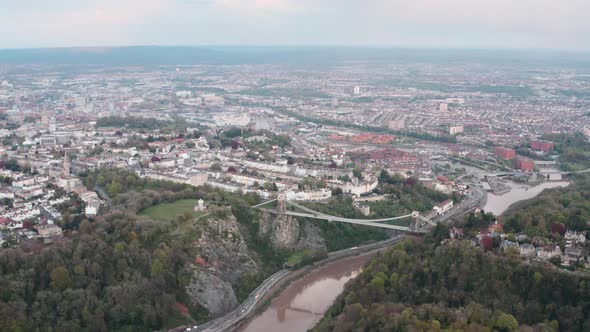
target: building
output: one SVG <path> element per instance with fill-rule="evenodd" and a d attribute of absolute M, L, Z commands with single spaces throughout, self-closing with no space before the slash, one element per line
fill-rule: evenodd
<path fill-rule="evenodd" d="M 565 248 L 564 254 L 561 256 L 561 260 L 564 265 L 568 265 L 577 263 L 578 262 L 583 260 L 584 256 L 582 250 L 576 247 L 571 246 L 573 247 L 569 247 Z"/>
<path fill-rule="evenodd" d="M 357 85 L 358 86 L 354 86 L 353 93 L 355 95 L 360 95 L 362 93 L 361 88 L 361 87 Z"/>
<path fill-rule="evenodd" d="M 59 177 L 57 181 L 57 185 L 62 188 L 68 193 L 76 191 L 83 191 L 85 188 L 81 180 L 77 178 L 65 177 Z"/>
<path fill-rule="evenodd" d="M 396 119 L 398 120 L 393 120 L 389 121 L 388 125 L 389 129 L 394 130 L 401 130 L 405 129 L 406 125 L 406 123 L 405 119 Z"/>
<path fill-rule="evenodd" d="M 465 132 L 464 131 L 464 126 L 460 125 L 456 126 L 450 126 L 449 129 L 449 133 L 450 135 L 454 135 Z"/>
<path fill-rule="evenodd" d="M 464 98 L 446 98 L 445 101 L 448 104 L 464 104 L 465 101 Z"/>
<path fill-rule="evenodd" d="M 531 258 L 535 256 L 536 252 L 535 253 L 535 248 L 533 245 L 529 244 L 522 244 L 519 249 L 520 250 L 520 254 L 521 256 Z"/>
<path fill-rule="evenodd" d="M 51 136 L 47 135 L 49 136 L 43 136 L 39 139 L 39 143 L 43 146 L 47 146 L 56 145 L 57 143 L 57 139 L 55 136 Z"/>
<path fill-rule="evenodd" d="M 337 185 L 337 187 L 341 188 L 344 193 L 353 195 L 358 197 L 362 195 L 371 193 L 378 185 L 378 181 L 376 178 L 372 180 L 362 181 L 355 181 L 356 177 L 352 182 L 347 182 L 341 185 Z"/>
<path fill-rule="evenodd" d="M 324 188 L 326 189 L 322 189 L 313 191 L 287 191 L 285 194 L 287 200 L 294 201 L 319 201 L 328 199 L 333 195 L 330 189 Z"/>
<path fill-rule="evenodd" d="M 22 228 L 23 224 L 22 221 L 16 221 L 9 218 L 0 217 L 0 230 L 11 230 L 18 229 Z"/>
<path fill-rule="evenodd" d="M 560 257 L 562 254 L 561 248 L 558 246 L 553 247 L 549 246 L 547 247 L 543 247 L 545 248 L 538 247 L 535 249 L 537 253 L 537 257 L 542 260 L 548 260 L 555 257 Z"/>
<path fill-rule="evenodd" d="M 51 224 L 52 225 L 48 225 L 38 226 L 36 228 L 38 233 L 40 237 L 45 238 L 56 236 L 58 236 L 62 234 L 62 230 L 59 226 Z"/>
<path fill-rule="evenodd" d="M 518 158 L 517 161 L 517 165 L 518 169 L 519 169 L 526 172 L 530 172 L 534 170 L 535 166 L 535 164 L 533 160 L 525 158 Z"/>
<path fill-rule="evenodd" d="M 446 103 L 440 103 L 439 106 L 439 111 L 442 112 L 447 112 L 448 110 L 448 104 Z"/>
<path fill-rule="evenodd" d="M 365 216 L 369 216 L 370 214 L 370 207 L 368 204 L 360 202 L 354 201 L 353 203 L 353 207 L 359 211 L 359 212 Z"/>
<path fill-rule="evenodd" d="M 62 217 L 62 215 L 55 207 L 51 206 L 42 206 L 40 209 L 41 215 L 49 219 L 56 220 L 60 220 Z"/>
<path fill-rule="evenodd" d="M 584 232 L 571 231 L 567 230 L 565 234 L 564 238 L 567 242 L 567 244 L 576 243 L 585 243 L 586 241 L 586 236 Z"/>
<path fill-rule="evenodd" d="M 93 217 L 97 215 L 101 203 L 97 193 L 93 191 L 87 191 L 79 193 L 80 200 L 81 199 L 84 203 L 85 201 L 85 215 L 88 217 Z"/>
<path fill-rule="evenodd" d="M 590 127 L 585 127 L 582 132 L 584 136 L 588 139 L 590 139 Z"/>
<path fill-rule="evenodd" d="M 208 174 L 203 172 L 204 173 L 199 173 L 194 175 L 190 177 L 190 181 L 189 183 L 194 186 L 201 186 L 205 184 L 207 182 L 208 178 Z"/>
<path fill-rule="evenodd" d="M 441 203 L 440 203 L 433 208 L 434 211 L 436 211 L 436 213 L 440 215 L 445 213 L 453 207 L 453 201 L 449 199 L 450 200 L 446 200 Z"/>
<path fill-rule="evenodd" d="M 546 152 L 552 151 L 554 149 L 555 145 L 554 143 L 545 141 L 537 140 L 533 141 L 531 141 L 530 145 L 532 149 L 541 151 Z"/>
<path fill-rule="evenodd" d="M 508 160 L 516 158 L 516 151 L 513 149 L 502 147 L 496 147 L 494 152 L 496 156 Z"/>

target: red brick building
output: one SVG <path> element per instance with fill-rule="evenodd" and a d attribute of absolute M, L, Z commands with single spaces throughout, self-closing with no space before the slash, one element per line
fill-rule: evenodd
<path fill-rule="evenodd" d="M 516 151 L 513 149 L 502 147 L 496 147 L 495 150 L 495 155 L 499 157 L 507 160 L 516 158 Z"/>
<path fill-rule="evenodd" d="M 533 171 L 535 167 L 535 165 L 534 161 L 530 159 L 520 158 L 518 159 L 517 160 L 517 166 L 520 170 L 528 172 Z"/>
<path fill-rule="evenodd" d="M 548 152 L 554 149 L 554 143 L 545 141 L 535 140 L 537 141 L 531 141 L 530 145 L 532 149 L 537 150 L 543 151 L 544 152 Z"/>

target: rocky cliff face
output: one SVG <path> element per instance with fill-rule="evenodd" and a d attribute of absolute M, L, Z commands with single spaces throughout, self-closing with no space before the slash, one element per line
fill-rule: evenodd
<path fill-rule="evenodd" d="M 266 239 L 271 242 L 271 243 L 274 248 L 291 250 L 295 248 L 300 235 L 300 226 L 296 219 L 291 216 L 283 215 L 278 216 L 266 213 L 261 214 L 259 236 L 262 239 Z"/>
<path fill-rule="evenodd" d="M 219 316 L 234 309 L 238 305 L 236 297 L 230 283 L 225 281 L 219 277 L 214 272 L 204 269 L 195 269 L 193 274 L 191 283 L 187 286 L 186 290 L 189 296 L 205 308 L 214 316 Z"/>
<path fill-rule="evenodd" d="M 194 226 L 200 230 L 200 237 L 194 241 L 196 257 L 190 282 L 185 289 L 191 298 L 205 308 L 214 316 L 220 316 L 234 309 L 238 304 L 233 288 L 239 284 L 241 277 L 245 274 L 256 274 L 259 270 L 256 261 L 249 255 L 248 248 L 238 227 L 237 221 L 229 209 L 220 213 L 211 213 L 217 217 L 204 217 L 192 222 Z M 291 216 L 278 216 L 262 212 L 258 237 L 260 241 L 269 241 L 274 248 L 291 251 L 306 248 L 326 249 L 325 240 L 321 237 L 319 229 L 310 221 L 299 222 Z"/>
<path fill-rule="evenodd" d="M 201 237 L 194 243 L 199 256 L 195 262 L 191 281 L 187 287 L 187 293 L 197 302 L 208 310 L 212 315 L 217 316 L 230 311 L 238 305 L 232 286 L 238 284 L 242 275 L 246 273 L 254 273 L 258 272 L 258 266 L 249 254 L 246 244 L 239 230 L 236 219 L 228 209 L 225 217 L 202 218 L 195 222 L 202 228 Z"/>
<path fill-rule="evenodd" d="M 294 250 L 306 248 L 326 249 L 325 241 L 321 236 L 318 228 L 310 222 L 304 221 L 300 223 L 292 216 L 284 215 L 279 216 L 267 213 L 262 213 L 260 220 L 260 227 L 258 235 L 260 239 L 270 241 L 274 248 L 289 250 Z"/>

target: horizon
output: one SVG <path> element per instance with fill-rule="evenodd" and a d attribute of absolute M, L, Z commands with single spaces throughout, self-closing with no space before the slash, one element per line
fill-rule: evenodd
<path fill-rule="evenodd" d="M 129 48 L 201 48 L 245 48 L 251 48 L 298 49 L 308 48 L 327 49 L 347 49 L 370 50 L 422 50 L 469 51 L 505 51 L 509 52 L 513 51 L 520 52 L 547 52 L 554 53 L 559 52 L 577 54 L 585 54 L 590 53 L 590 49 L 547 48 L 521 47 L 451 47 L 414 46 L 394 45 L 356 45 L 334 44 L 299 44 L 295 45 L 283 44 L 139 44 L 103 45 L 92 45 L 69 46 L 29 47 L 12 47 L 4 48 L 0 47 L 0 52 L 5 51 L 32 50 L 70 50 L 77 49 L 81 50 Z"/>

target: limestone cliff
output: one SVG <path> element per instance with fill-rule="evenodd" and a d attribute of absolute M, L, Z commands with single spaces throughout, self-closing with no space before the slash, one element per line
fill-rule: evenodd
<path fill-rule="evenodd" d="M 192 299 L 207 309 L 212 315 L 216 316 L 230 311 L 238 305 L 232 286 L 238 284 L 242 275 L 246 273 L 258 273 L 258 266 L 249 254 L 245 241 L 239 230 L 237 221 L 228 208 L 220 215 L 219 210 L 215 217 L 203 217 L 193 222 L 201 229 L 201 236 L 194 243 L 198 256 L 195 261 L 192 277 L 187 290 Z"/>
<path fill-rule="evenodd" d="M 194 271 L 191 282 L 187 287 L 186 290 L 189 296 L 209 311 L 210 314 L 214 316 L 219 316 L 232 310 L 238 305 L 236 297 L 230 283 L 225 281 L 219 277 L 213 272 L 206 269 L 200 269 L 196 268 Z"/>
<path fill-rule="evenodd" d="M 260 226 L 258 235 L 260 239 L 269 240 L 273 247 L 277 249 L 292 250 L 307 248 L 311 248 L 326 249 L 325 240 L 321 237 L 319 229 L 309 221 L 304 221 L 300 222 L 294 217 L 286 215 L 275 215 L 267 213 L 261 213 Z"/>

